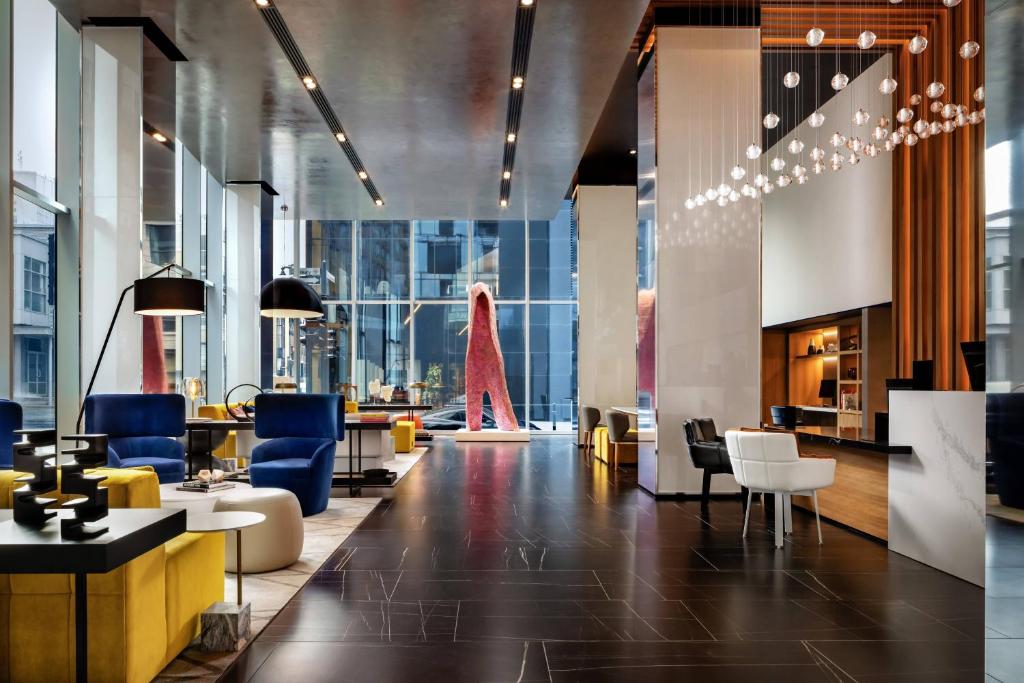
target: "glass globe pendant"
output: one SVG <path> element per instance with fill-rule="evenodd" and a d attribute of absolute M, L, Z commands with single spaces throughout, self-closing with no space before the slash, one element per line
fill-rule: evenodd
<path fill-rule="evenodd" d="M 918 136 L 920 140 L 924 140 L 930 137 L 930 128 L 926 127 Z"/>
<path fill-rule="evenodd" d="M 836 91 L 841 91 L 849 84 L 849 78 L 847 75 L 840 71 L 833 76 L 830 82 L 832 88 Z"/>
<path fill-rule="evenodd" d="M 916 106 L 922 103 L 922 98 L 920 94 L 915 93 L 910 96 L 909 101 L 912 106 Z"/>
<path fill-rule="evenodd" d="M 859 108 L 855 113 L 852 119 L 853 123 L 857 126 L 862 126 L 866 124 L 870 121 L 870 114 L 862 108 Z"/>
<path fill-rule="evenodd" d="M 926 94 L 933 99 L 941 97 L 945 91 L 945 86 L 940 82 L 936 81 L 929 84 L 926 89 Z"/>
<path fill-rule="evenodd" d="M 796 178 L 800 178 L 806 175 L 806 168 L 798 163 L 792 169 L 792 173 Z"/>
<path fill-rule="evenodd" d="M 929 125 L 929 131 L 930 135 L 937 135 L 941 133 L 943 129 L 942 128 L 942 124 L 938 121 L 932 121 Z"/>
<path fill-rule="evenodd" d="M 777 182 L 779 186 L 784 188 L 789 186 L 792 182 L 792 178 L 787 174 L 782 174 L 777 178 Z"/>
<path fill-rule="evenodd" d="M 901 108 L 897 113 L 896 117 L 898 122 L 903 123 L 907 123 L 911 121 L 914 117 L 914 113 L 912 109 L 908 108 Z"/>
<path fill-rule="evenodd" d="M 704 192 L 705 198 L 709 201 L 715 201 L 718 197 L 718 192 L 714 188 L 710 188 Z"/>
<path fill-rule="evenodd" d="M 967 41 L 959 48 L 959 56 L 965 60 L 971 59 L 979 54 L 980 50 L 980 45 L 975 41 Z"/>
<path fill-rule="evenodd" d="M 752 197 L 756 195 L 756 191 L 749 183 L 745 183 L 740 190 L 740 195 L 748 197 Z"/>
<path fill-rule="evenodd" d="M 846 138 L 842 134 L 838 132 L 834 132 L 830 138 L 830 144 L 834 147 L 839 147 L 843 146 L 846 142 Z"/>
<path fill-rule="evenodd" d="M 809 179 L 810 178 L 806 175 L 802 175 L 798 177 L 797 177 L 796 181 L 798 185 L 803 185 L 807 183 Z"/>
<path fill-rule="evenodd" d="M 956 116 L 959 111 L 957 107 L 953 103 L 948 103 L 942 107 L 941 111 L 941 115 L 946 119 L 952 119 Z"/>
<path fill-rule="evenodd" d="M 873 143 L 864 146 L 864 154 L 870 158 L 875 158 L 879 155 L 879 150 L 877 146 Z"/>
<path fill-rule="evenodd" d="M 928 127 L 928 123 L 920 118 L 919 120 L 915 122 L 913 128 L 914 132 L 920 136 Z"/>
<path fill-rule="evenodd" d="M 800 154 L 804 150 L 805 146 L 801 140 L 797 139 L 792 139 L 789 144 L 787 148 L 790 153 L 795 155 Z"/>
<path fill-rule="evenodd" d="M 816 47 L 822 44 L 826 33 L 820 28 L 816 27 L 812 27 L 806 34 L 806 43 L 811 47 Z"/>
<path fill-rule="evenodd" d="M 762 188 L 768 181 L 768 177 L 762 173 L 758 173 L 754 178 L 754 184 L 756 188 Z"/>
<path fill-rule="evenodd" d="M 751 160 L 759 158 L 762 152 L 761 147 L 755 143 L 751 143 L 746 149 L 746 157 Z"/>
<path fill-rule="evenodd" d="M 778 116 L 774 112 L 770 112 L 763 117 L 763 123 L 764 127 L 768 129 L 772 129 L 776 128 L 780 120 Z"/>
<path fill-rule="evenodd" d="M 942 125 L 943 131 L 946 133 L 952 133 L 956 128 L 956 123 L 952 120 L 945 120 Z"/>
<path fill-rule="evenodd" d="M 958 127 L 965 127 L 968 123 L 968 116 L 960 112 L 954 120 Z"/>
<path fill-rule="evenodd" d="M 819 175 L 824 172 L 826 167 L 823 161 L 819 160 L 814 162 L 812 169 L 814 174 Z"/>
<path fill-rule="evenodd" d="M 977 125 L 979 124 L 984 120 L 980 112 L 981 111 L 972 111 L 968 116 L 968 121 L 973 125 Z"/>
<path fill-rule="evenodd" d="M 857 165 L 860 161 L 860 156 L 855 152 L 851 151 L 848 157 L 847 162 L 851 165 Z"/>
<path fill-rule="evenodd" d="M 816 146 L 811 149 L 810 154 L 810 158 L 815 161 L 822 161 L 825 157 L 825 150 L 818 146 Z"/>
<path fill-rule="evenodd" d="M 777 156 L 771 160 L 770 164 L 770 168 L 774 171 L 778 172 L 783 170 L 786 164 L 785 160 Z"/>
<path fill-rule="evenodd" d="M 696 206 L 696 201 L 692 197 L 688 197 L 684 203 L 685 208 L 689 210 L 693 210 Z"/>
<path fill-rule="evenodd" d="M 904 139 L 904 143 L 908 146 L 912 147 L 916 145 L 918 141 L 918 136 L 913 133 L 909 133 Z"/>
<path fill-rule="evenodd" d="M 814 111 L 808 118 L 808 123 L 811 127 L 816 129 L 821 127 L 825 120 L 825 116 L 818 111 Z"/>
<path fill-rule="evenodd" d="M 869 30 L 865 30 L 858 36 L 857 43 L 858 47 L 863 50 L 871 48 L 876 43 L 876 34 Z"/>
<path fill-rule="evenodd" d="M 878 118 L 878 126 L 884 128 L 888 128 L 890 124 L 890 121 L 887 116 L 883 115 Z"/>
<path fill-rule="evenodd" d="M 728 193 L 728 200 L 734 203 L 738 201 L 741 197 L 740 193 L 737 190 L 733 189 Z"/>
<path fill-rule="evenodd" d="M 834 152 L 830 159 L 830 166 L 832 171 L 839 171 L 843 166 L 844 161 L 843 157 L 839 152 Z"/>
<path fill-rule="evenodd" d="M 732 168 L 730 172 L 730 176 L 735 180 L 739 180 L 743 178 L 746 174 L 745 168 L 737 164 Z"/>
<path fill-rule="evenodd" d="M 975 90 L 973 94 L 973 99 L 977 102 L 983 102 L 985 99 L 985 87 L 982 85 Z"/>
<path fill-rule="evenodd" d="M 856 153 L 860 152 L 863 146 L 862 140 L 858 137 L 855 137 L 848 140 L 847 144 L 847 148 L 852 151 Z"/>
<path fill-rule="evenodd" d="M 886 95 L 890 95 L 896 91 L 898 85 L 897 81 L 890 76 L 886 76 L 880 83 L 879 88 L 880 92 Z"/>
<path fill-rule="evenodd" d="M 706 204 L 707 200 L 703 194 L 698 193 L 695 197 L 695 202 L 698 207 L 702 207 Z"/>
<path fill-rule="evenodd" d="M 901 144 L 904 140 L 904 134 L 899 131 L 895 131 L 890 134 L 889 140 L 893 145 L 897 145 Z"/>
<path fill-rule="evenodd" d="M 884 150 L 888 152 L 892 152 L 896 146 L 890 139 L 886 139 L 883 144 Z"/>
<path fill-rule="evenodd" d="M 785 74 L 783 81 L 784 86 L 791 89 L 797 87 L 800 81 L 800 76 L 798 72 L 794 71 L 791 71 Z"/>
<path fill-rule="evenodd" d="M 888 137 L 888 130 L 881 126 L 876 126 L 872 132 L 872 136 L 875 141 L 882 141 Z"/>
<path fill-rule="evenodd" d="M 729 201 L 728 196 L 722 195 L 718 197 L 716 204 L 720 207 L 724 207 L 728 205 Z"/>
<path fill-rule="evenodd" d="M 952 8 L 960 4 L 961 0 L 943 0 L 943 4 L 948 8 Z"/>
<path fill-rule="evenodd" d="M 928 45 L 928 40 L 923 35 L 917 34 L 908 42 L 908 50 L 913 54 L 917 55 L 923 53 L 926 49 Z"/>
<path fill-rule="evenodd" d="M 719 185 L 717 189 L 717 193 L 720 197 L 727 196 L 731 189 L 729 185 L 723 182 Z"/>
<path fill-rule="evenodd" d="M 767 181 L 762 188 L 762 192 L 767 195 L 772 193 L 775 188 L 774 184 L 770 181 Z"/>
<path fill-rule="evenodd" d="M 933 100 L 929 106 L 930 111 L 933 113 L 940 113 L 943 107 L 943 103 L 938 100 Z"/>

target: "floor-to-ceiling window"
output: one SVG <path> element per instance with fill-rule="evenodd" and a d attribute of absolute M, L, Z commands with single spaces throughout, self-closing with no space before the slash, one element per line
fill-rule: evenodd
<path fill-rule="evenodd" d="M 23 406 L 25 426 L 29 428 L 53 427 L 55 423 L 56 342 L 55 337 L 56 271 L 55 237 L 56 215 L 62 208 L 54 202 L 56 189 L 56 11 L 47 0 L 15 0 L 13 4 L 12 163 L 14 186 L 11 287 L 13 304 L 13 399 Z"/>
<path fill-rule="evenodd" d="M 302 391 L 340 391 L 343 384 L 354 383 L 361 399 L 366 399 L 371 380 L 404 388 L 417 381 L 427 385 L 418 398 L 438 409 L 451 408 L 449 415 L 464 421 L 466 347 L 468 338 L 468 287 L 474 282 L 486 282 L 495 294 L 497 322 L 511 401 L 521 425 L 543 431 L 566 431 L 575 428 L 577 384 L 576 367 L 576 233 L 568 201 L 552 220 L 509 221 L 427 220 L 393 221 L 304 220 L 298 240 L 289 232 L 274 237 L 300 243 L 301 270 L 310 284 L 319 284 L 326 307 L 326 320 L 302 324 L 298 385 Z"/>

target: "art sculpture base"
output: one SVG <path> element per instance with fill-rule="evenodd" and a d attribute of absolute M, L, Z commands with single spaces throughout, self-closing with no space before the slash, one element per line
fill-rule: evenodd
<path fill-rule="evenodd" d="M 203 651 L 212 652 L 229 652 L 241 650 L 251 635 L 251 603 L 247 602 L 240 605 L 234 602 L 216 602 L 204 611 L 201 616 L 201 639 L 200 646 Z"/>
<path fill-rule="evenodd" d="M 527 430 L 513 431 L 506 431 L 494 429 L 485 429 L 477 431 L 470 431 L 465 429 L 461 429 L 455 432 L 455 438 L 456 442 L 530 442 L 530 432 Z"/>

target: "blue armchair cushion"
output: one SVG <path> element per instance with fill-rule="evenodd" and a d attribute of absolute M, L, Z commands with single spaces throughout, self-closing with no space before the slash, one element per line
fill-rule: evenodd
<path fill-rule="evenodd" d="M 23 428 L 23 414 L 22 407 L 18 403 L 0 398 L 0 469 L 11 469 L 13 461 L 13 444 L 19 440 L 13 432 Z"/>
<path fill-rule="evenodd" d="M 184 480 L 185 472 L 185 462 L 180 459 L 142 456 L 121 458 L 115 448 L 111 447 L 108 450 L 108 459 L 107 466 L 113 468 L 148 466 L 153 468 L 158 477 L 159 483 L 179 483 Z"/>
<path fill-rule="evenodd" d="M 269 439 L 288 437 L 344 440 L 344 404 L 338 395 L 328 394 L 260 394 L 255 398 L 255 437 Z"/>
<path fill-rule="evenodd" d="M 304 517 L 321 512 L 327 507 L 333 475 L 336 441 L 332 438 L 318 438 L 284 437 L 261 443 L 253 449 L 249 473 L 252 486 L 280 488 L 291 491 L 298 498 Z M 257 407 L 257 420 L 260 413 Z"/>
<path fill-rule="evenodd" d="M 85 399 L 86 432 L 106 434 L 112 437 L 177 437 L 185 434 L 185 397 L 179 394 L 93 394 Z"/>

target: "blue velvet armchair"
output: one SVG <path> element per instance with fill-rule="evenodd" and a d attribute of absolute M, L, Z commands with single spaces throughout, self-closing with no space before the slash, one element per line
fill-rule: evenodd
<path fill-rule="evenodd" d="M 249 471 L 251 484 L 255 487 L 273 487 L 289 490 L 297 496 L 304 516 L 316 514 L 326 509 L 332 481 L 336 441 L 344 438 L 344 406 L 337 395 L 290 394 L 260 394 L 255 398 L 255 437 L 269 440 L 253 448 Z"/>
<path fill-rule="evenodd" d="M 18 403 L 4 399 L 0 399 L 0 469 L 11 469 L 13 460 L 13 444 L 20 439 L 15 435 L 13 431 L 22 429 L 23 421 L 22 407 Z"/>
<path fill-rule="evenodd" d="M 161 483 L 181 483 L 185 478 L 185 448 L 175 438 L 184 435 L 186 415 L 185 398 L 179 394 L 93 394 L 85 399 L 85 428 L 88 433 L 108 434 L 109 440 L 108 467 L 125 467 L 152 466 Z"/>

